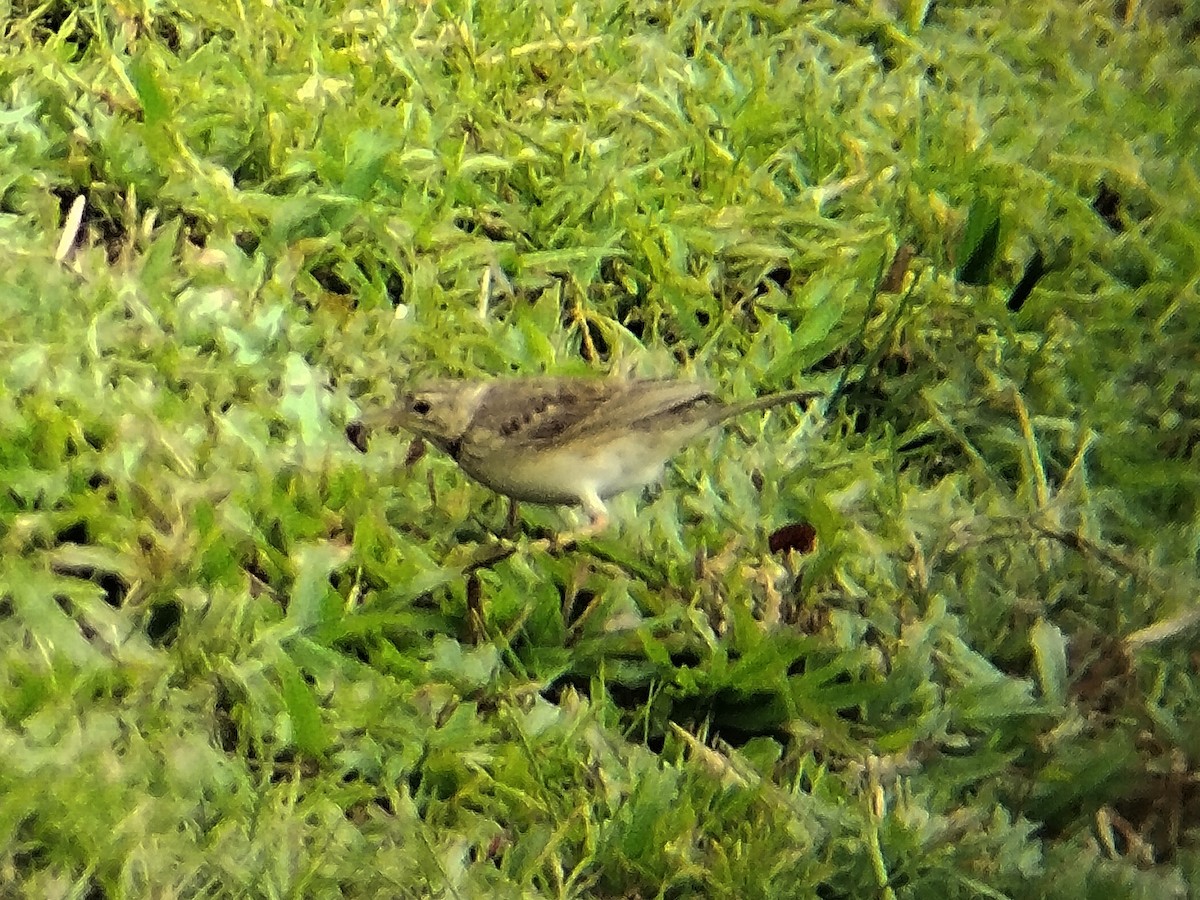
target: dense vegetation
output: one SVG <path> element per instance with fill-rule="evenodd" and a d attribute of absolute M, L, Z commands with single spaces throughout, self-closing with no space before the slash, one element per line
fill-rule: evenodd
<path fill-rule="evenodd" d="M 1200 881 L 1196 624 L 1200 429 L 1200 14 L 1167 3 L 797 2 L 394 3 L 361 1 L 8 3 L 0 6 L 0 892 L 7 896 L 1169 897 Z M 815 408 L 755 415 L 676 458 L 660 489 L 616 502 L 616 525 L 567 552 L 535 539 L 571 526 L 569 511 L 522 506 L 519 536 L 506 543 L 506 505 L 434 452 L 419 457 L 404 439 L 376 440 L 364 457 L 345 438 L 346 425 L 411 375 L 602 371 L 626 367 L 707 377 L 729 398 L 806 385 L 827 393 Z"/>

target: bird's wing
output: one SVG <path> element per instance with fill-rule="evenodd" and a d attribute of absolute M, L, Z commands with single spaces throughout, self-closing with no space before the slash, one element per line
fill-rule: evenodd
<path fill-rule="evenodd" d="M 667 379 L 582 378 L 524 378 L 500 380 L 493 383 L 477 409 L 469 431 L 479 442 L 509 447 L 515 452 L 534 452 L 552 449 L 571 443 L 594 441 L 633 430 L 661 427 L 661 415 L 675 409 L 694 410 L 697 416 L 708 415 L 707 408 L 720 404 L 704 386 L 697 383 Z"/>
<path fill-rule="evenodd" d="M 715 421 L 715 417 L 723 405 L 707 386 L 699 382 L 665 379 L 630 379 L 625 382 L 621 394 L 612 399 L 613 409 L 606 412 L 608 425 L 630 430 L 660 431 L 689 426 L 694 423 Z"/>
<path fill-rule="evenodd" d="M 549 377 L 499 379 L 493 382 L 477 408 L 467 433 L 472 437 L 472 443 L 533 451 L 550 448 L 561 444 L 565 433 L 594 417 L 612 396 L 605 379 L 565 379 Z"/>

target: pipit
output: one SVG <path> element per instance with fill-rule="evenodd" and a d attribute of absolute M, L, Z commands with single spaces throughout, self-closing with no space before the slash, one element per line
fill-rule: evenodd
<path fill-rule="evenodd" d="M 779 392 L 743 402 L 725 403 L 700 382 L 667 378 L 608 377 L 599 378 L 546 376 L 430 381 L 404 390 L 396 406 L 364 416 L 366 428 L 405 429 L 425 439 L 450 456 L 467 475 L 496 492 L 516 500 L 549 505 L 581 506 L 591 523 L 571 538 L 602 531 L 608 520 L 605 499 L 628 490 L 656 481 L 665 463 L 684 446 L 708 430 L 746 412 L 788 404 L 803 404 L 818 394 L 801 391 Z"/>

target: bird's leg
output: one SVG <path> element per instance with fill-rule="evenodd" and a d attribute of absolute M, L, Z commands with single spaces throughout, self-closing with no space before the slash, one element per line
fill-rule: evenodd
<path fill-rule="evenodd" d="M 505 536 L 511 539 L 516 537 L 518 533 L 520 525 L 518 500 L 508 498 L 507 518 L 506 525 Z"/>
<path fill-rule="evenodd" d="M 572 536 L 573 540 L 592 536 L 604 530 L 609 525 L 609 518 L 607 509 L 602 499 L 594 489 L 590 488 L 580 496 L 580 503 L 589 520 L 588 525 L 576 530 Z"/>
<path fill-rule="evenodd" d="M 546 542 L 546 549 L 552 553 L 569 548 L 579 541 L 593 536 L 603 531 L 610 524 L 606 505 L 594 489 L 588 489 L 580 498 L 580 505 L 590 521 L 585 525 L 554 536 Z"/>

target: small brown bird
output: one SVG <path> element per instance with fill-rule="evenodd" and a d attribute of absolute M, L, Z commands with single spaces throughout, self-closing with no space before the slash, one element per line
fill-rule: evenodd
<path fill-rule="evenodd" d="M 800 391 L 782 392 L 739 403 L 725 404 L 702 383 L 668 378 L 607 377 L 601 378 L 543 376 L 431 381 L 405 390 L 396 406 L 365 417 L 367 427 L 402 428 L 425 438 L 450 456 L 473 479 L 507 497 L 541 504 L 581 506 L 591 521 L 586 533 L 597 532 L 607 524 L 606 498 L 655 481 L 669 458 L 705 431 L 743 413 L 786 404 L 803 404 L 819 394 Z"/>

